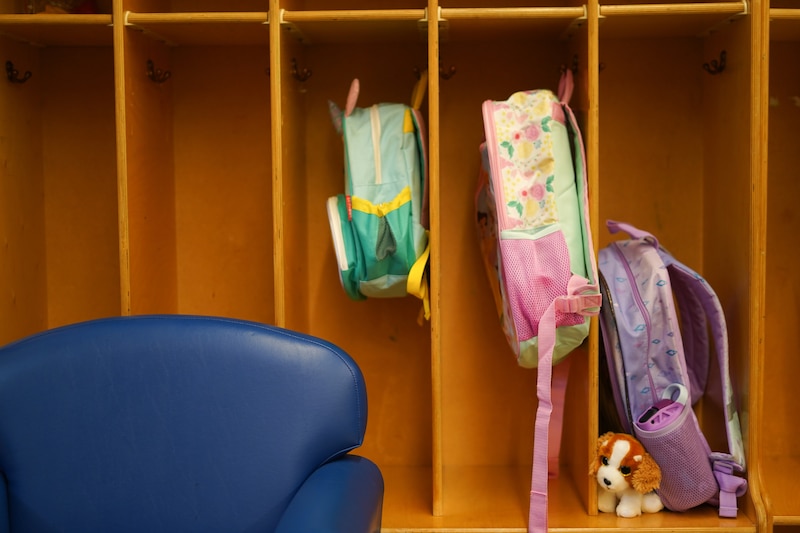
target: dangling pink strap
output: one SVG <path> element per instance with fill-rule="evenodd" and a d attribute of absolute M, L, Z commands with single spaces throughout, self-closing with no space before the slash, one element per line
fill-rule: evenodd
<path fill-rule="evenodd" d="M 551 393 L 553 410 L 549 426 L 548 445 L 548 478 L 556 478 L 559 474 L 559 465 L 560 447 L 562 438 L 564 417 L 566 392 L 571 358 L 567 358 L 553 368 L 552 388 Z"/>
<path fill-rule="evenodd" d="M 535 423 L 535 428 L 531 485 L 528 527 L 528 533 L 547 533 L 548 513 L 548 476 L 543 474 L 548 471 L 548 453 L 549 427 L 553 406 L 551 401 L 552 365 L 552 357 L 555 344 L 555 301 L 553 301 L 540 319 L 538 339 L 539 343 L 537 373 L 537 387 L 538 405 Z"/>

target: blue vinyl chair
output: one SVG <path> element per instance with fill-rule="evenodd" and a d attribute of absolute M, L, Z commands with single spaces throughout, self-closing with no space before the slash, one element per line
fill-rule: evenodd
<path fill-rule="evenodd" d="M 158 315 L 93 320 L 42 332 L 0 348 L 0 533 L 178 533 L 211 532 L 348 533 L 379 532 L 384 489 L 381 471 L 368 459 L 348 453 L 362 444 L 367 420 L 367 401 L 363 376 L 355 362 L 344 351 L 322 340 L 279 328 L 233 319 L 174 315 Z"/>

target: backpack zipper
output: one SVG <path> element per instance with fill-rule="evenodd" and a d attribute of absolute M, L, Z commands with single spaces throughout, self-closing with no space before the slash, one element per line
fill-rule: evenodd
<path fill-rule="evenodd" d="M 615 344 L 619 345 L 619 336 L 614 301 L 609 287 L 601 271 L 598 273 L 599 281 L 599 287 L 603 297 L 607 300 L 600 313 L 610 313 L 611 321 L 608 328 L 613 328 L 615 335 Z M 617 383 L 617 388 L 622 399 L 622 404 L 627 420 L 627 428 L 633 427 L 633 418 L 631 408 L 629 386 L 628 382 L 623 376 L 622 383 Z M 606 358 L 616 359 L 615 352 L 617 351 L 616 346 L 610 346 L 612 353 L 605 352 Z M 616 379 L 616 376 L 611 376 L 611 372 L 609 369 L 609 380 Z M 616 374 L 616 364 L 613 372 Z M 620 358 L 622 357 L 620 345 Z M 620 419 L 620 423 L 625 426 Z"/>
<path fill-rule="evenodd" d="M 495 128 L 494 113 L 494 102 L 487 100 L 482 104 L 482 111 L 485 127 L 487 154 L 490 168 L 489 177 L 490 186 L 495 196 L 495 200 L 497 207 L 496 212 L 496 216 L 498 223 L 498 237 L 502 230 L 509 228 L 505 208 L 505 201 L 503 188 L 500 182 L 502 175 L 497 158 L 497 136 Z"/>
<path fill-rule="evenodd" d="M 349 269 L 346 249 L 342 227 L 342 223 L 338 208 L 338 197 L 334 196 L 328 199 L 327 204 L 327 209 L 329 222 L 332 232 L 335 254 L 340 272 L 340 281 L 344 287 L 344 282 L 342 278 L 342 272 Z"/>
<path fill-rule="evenodd" d="M 645 322 L 645 329 L 647 337 L 647 349 L 646 347 L 647 357 L 645 363 L 645 368 L 650 386 L 650 391 L 654 405 L 658 400 L 655 389 L 655 384 L 650 371 L 650 360 L 651 340 L 650 336 L 651 324 L 649 313 L 646 308 L 636 285 L 636 279 L 632 271 L 624 254 L 620 248 L 618 242 L 615 242 L 613 248 L 615 252 L 618 256 L 632 286 L 632 292 L 635 301 Z"/>
<path fill-rule="evenodd" d="M 382 179 L 381 161 L 380 148 L 381 130 L 380 117 L 378 105 L 374 105 L 370 107 L 370 119 L 372 134 L 373 151 L 375 171 L 375 184 L 382 184 Z"/>

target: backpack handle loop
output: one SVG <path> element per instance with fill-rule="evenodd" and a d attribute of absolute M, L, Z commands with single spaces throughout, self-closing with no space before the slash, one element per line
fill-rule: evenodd
<path fill-rule="evenodd" d="M 650 233 L 639 229 L 627 223 L 611 220 L 607 220 L 606 223 L 608 229 L 611 234 L 615 234 L 621 231 L 628 234 L 632 239 L 643 239 L 651 243 L 656 249 L 660 249 L 658 241 L 656 237 Z"/>
<path fill-rule="evenodd" d="M 574 89 L 574 80 L 572 70 L 566 67 L 562 72 L 559 82 L 557 97 L 562 104 L 568 105 Z"/>
<path fill-rule="evenodd" d="M 420 75 L 419 79 L 415 85 L 412 93 L 411 102 L 411 107 L 416 110 L 419 110 L 422 104 L 427 88 L 428 75 L 428 71 L 424 70 Z"/>
<path fill-rule="evenodd" d="M 359 94 L 360 90 L 360 83 L 357 77 L 351 83 L 346 102 L 345 112 L 345 116 L 348 117 L 350 116 L 356 107 Z"/>

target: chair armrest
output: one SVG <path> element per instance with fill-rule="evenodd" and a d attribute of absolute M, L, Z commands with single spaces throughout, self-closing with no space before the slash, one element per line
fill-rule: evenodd
<path fill-rule="evenodd" d="M 279 523 L 275 533 L 303 533 L 312 531 L 316 533 L 376 533 L 380 531 L 384 488 L 383 478 L 377 466 L 366 458 L 348 454 L 323 465 L 309 476 L 290 502 Z"/>

